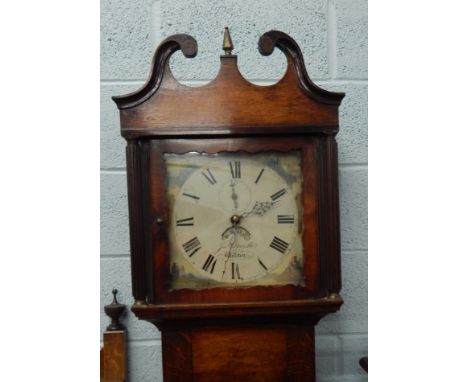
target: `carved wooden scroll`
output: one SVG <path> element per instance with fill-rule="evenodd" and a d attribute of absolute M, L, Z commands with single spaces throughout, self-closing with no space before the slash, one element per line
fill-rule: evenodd
<path fill-rule="evenodd" d="M 289 133 L 338 132 L 338 107 L 345 94 L 326 91 L 316 86 L 308 76 L 301 51 L 294 40 L 285 33 L 277 31 L 271 31 L 263 34 L 259 41 L 259 50 L 262 55 L 270 55 L 276 46 L 286 55 L 288 66 L 285 74 L 279 82 L 270 86 L 257 86 L 246 80 L 239 71 L 237 65 L 237 55 L 221 55 L 221 64 L 217 77 L 205 86 L 195 87 L 188 87 L 181 84 L 173 77 L 169 65 L 169 60 L 172 54 L 179 50 L 188 58 L 195 57 L 197 53 L 197 43 L 190 35 L 181 34 L 172 36 L 163 41 L 154 55 L 150 77 L 142 88 L 128 95 L 112 97 L 121 111 L 121 129 L 123 137 L 130 138 L 169 135 L 179 135 L 212 134 L 221 135 L 254 134 L 282 134 L 286 125 Z"/>

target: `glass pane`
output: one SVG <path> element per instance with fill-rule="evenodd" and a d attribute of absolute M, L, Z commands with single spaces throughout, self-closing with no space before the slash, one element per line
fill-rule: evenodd
<path fill-rule="evenodd" d="M 300 151 L 284 152 L 268 152 L 252 154 L 242 152 L 232 153 L 221 153 L 212 155 L 196 153 L 179 154 L 165 154 L 167 172 L 167 195 L 170 211 L 170 226 L 169 233 L 171 272 L 172 278 L 171 289 L 224 286 L 283 285 L 288 284 L 303 285 L 302 220 L 301 193 L 302 185 Z"/>

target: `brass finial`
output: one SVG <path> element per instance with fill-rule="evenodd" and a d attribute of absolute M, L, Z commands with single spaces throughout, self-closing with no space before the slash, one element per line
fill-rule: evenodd
<path fill-rule="evenodd" d="M 234 47 L 232 42 L 228 27 L 225 27 L 224 31 L 223 46 L 223 50 L 225 51 L 225 55 L 232 55 L 232 51 Z"/>

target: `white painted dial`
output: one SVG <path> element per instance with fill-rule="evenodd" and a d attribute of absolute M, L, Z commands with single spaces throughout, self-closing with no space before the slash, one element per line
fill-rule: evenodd
<path fill-rule="evenodd" d="M 174 201 L 171 228 L 175 244 L 188 262 L 205 277 L 223 283 L 244 283 L 264 277 L 281 265 L 289 261 L 294 243 L 298 238 L 298 222 L 299 218 L 296 200 L 287 183 L 274 169 L 263 163 L 244 158 L 227 157 L 229 158 L 214 158 L 195 168 L 180 187 Z"/>

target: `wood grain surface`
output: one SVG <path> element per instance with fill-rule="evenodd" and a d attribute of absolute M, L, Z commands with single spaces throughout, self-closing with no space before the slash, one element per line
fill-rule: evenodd
<path fill-rule="evenodd" d="M 161 330 L 164 382 L 315 382 L 315 356 L 314 327 L 322 317 L 339 309 L 343 302 L 340 296 L 341 280 L 337 145 L 335 139 L 339 128 L 338 109 L 344 94 L 330 92 L 316 86 L 307 74 L 301 51 L 293 39 L 280 31 L 270 31 L 260 37 L 259 53 L 269 56 L 277 47 L 286 55 L 287 69 L 282 79 L 272 86 L 257 86 L 243 78 L 237 66 L 237 56 L 221 55 L 219 73 L 209 84 L 198 87 L 188 87 L 181 84 L 172 75 L 169 64 L 170 57 L 180 49 L 187 59 L 197 55 L 197 43 L 190 35 L 181 34 L 168 37 L 159 46 L 154 55 L 150 76 L 142 88 L 128 95 L 112 97 L 120 110 L 121 134 L 127 141 L 127 166 L 132 285 L 135 302 L 131 310 L 140 318 L 152 322 Z M 185 153 L 191 151 L 207 153 L 228 152 L 257 152 L 301 150 L 303 189 L 301 196 L 303 210 L 304 286 L 215 287 L 197 290 L 191 289 L 170 290 L 170 276 L 168 234 L 169 213 L 165 187 L 166 183 L 164 153 Z"/>

